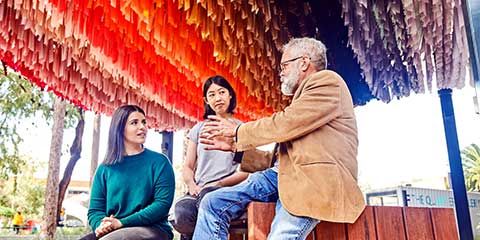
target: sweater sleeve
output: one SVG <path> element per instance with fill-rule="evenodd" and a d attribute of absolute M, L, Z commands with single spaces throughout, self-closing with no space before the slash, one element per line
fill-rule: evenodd
<path fill-rule="evenodd" d="M 93 180 L 91 191 L 90 202 L 88 212 L 88 222 L 93 231 L 100 225 L 101 221 L 106 215 L 106 194 L 105 181 L 104 170 L 103 165 L 100 165 L 97 170 Z"/>
<path fill-rule="evenodd" d="M 152 224 L 167 216 L 173 201 L 175 189 L 175 179 L 173 169 L 168 160 L 169 159 L 163 158 L 163 164 L 158 164 L 156 168 L 155 174 L 154 191 L 154 198 L 152 203 L 146 207 L 135 213 L 119 220 L 121 221 L 124 227 L 139 226 L 143 226 Z"/>

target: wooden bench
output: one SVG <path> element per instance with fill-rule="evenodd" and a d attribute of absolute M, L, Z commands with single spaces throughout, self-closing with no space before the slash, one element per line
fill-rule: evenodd
<path fill-rule="evenodd" d="M 308 237 L 307 240 L 396 240 L 452 240 L 458 239 L 458 234 L 453 208 L 428 208 L 406 207 L 368 206 L 354 224 L 320 222 Z M 265 240 L 269 233 L 275 210 L 275 203 L 267 203 L 253 202 L 248 206 L 247 231 L 247 236 L 238 234 L 232 233 L 230 239 L 235 240 L 245 239 L 252 240 Z"/>

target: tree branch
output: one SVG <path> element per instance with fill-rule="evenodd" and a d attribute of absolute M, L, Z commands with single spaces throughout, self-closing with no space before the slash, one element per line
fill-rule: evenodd
<path fill-rule="evenodd" d="M 6 77 L 8 73 L 7 72 L 7 67 L 4 61 L 0 61 L 2 62 L 2 65 L 4 69 L 4 73 L 3 73 Z"/>
<path fill-rule="evenodd" d="M 64 172 L 63 177 L 59 184 L 59 192 L 57 206 L 57 219 L 59 219 L 63 201 L 65 196 L 66 191 L 71 180 L 72 173 L 77 162 L 81 157 L 82 145 L 82 141 L 85 121 L 84 120 L 84 112 L 82 108 L 76 107 L 77 110 L 80 114 L 78 124 L 77 122 L 75 137 L 71 147 L 70 148 L 70 152 L 71 156 L 69 161 L 66 167 Z"/>

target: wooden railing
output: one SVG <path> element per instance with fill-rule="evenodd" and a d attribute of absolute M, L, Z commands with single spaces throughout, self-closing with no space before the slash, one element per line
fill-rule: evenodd
<path fill-rule="evenodd" d="M 368 206 L 354 224 L 320 222 L 308 237 L 307 240 L 453 240 L 458 239 L 458 233 L 455 220 L 454 213 L 452 208 L 428 208 L 405 207 Z M 253 202 L 248 206 L 247 233 L 243 234 L 232 235 L 229 239 L 236 240 L 240 239 L 257 240 L 265 240 L 268 235 L 275 211 L 275 207 L 274 203 L 267 203 Z"/>

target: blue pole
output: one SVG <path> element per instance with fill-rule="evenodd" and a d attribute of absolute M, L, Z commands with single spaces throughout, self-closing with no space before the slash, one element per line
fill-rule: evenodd
<path fill-rule="evenodd" d="M 162 131 L 162 153 L 164 153 L 169 159 L 172 164 L 173 161 L 173 157 L 172 159 L 173 151 L 173 132 Z"/>
<path fill-rule="evenodd" d="M 473 240 L 473 235 L 467 195 L 464 178 L 459 146 L 452 100 L 452 89 L 442 89 L 438 91 L 441 103 L 441 104 L 444 127 L 449 159 L 453 192 L 455 205 L 457 223 L 458 231 L 459 229 L 460 240 Z"/>

